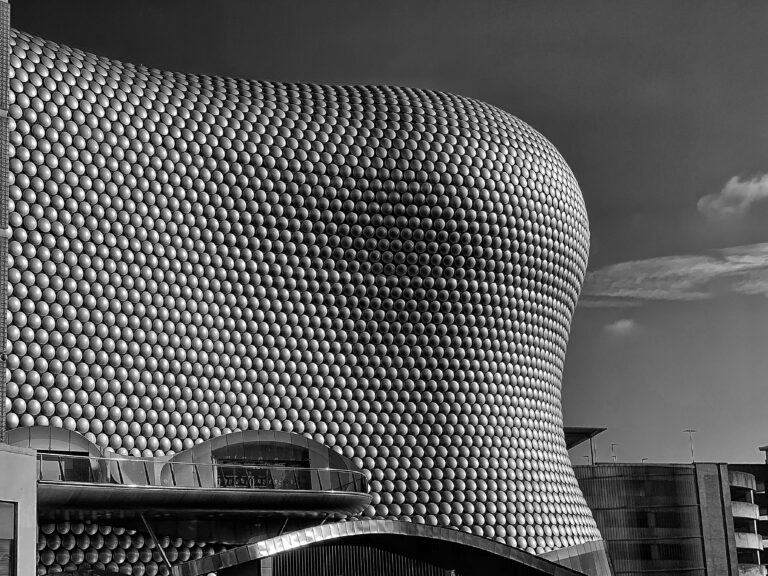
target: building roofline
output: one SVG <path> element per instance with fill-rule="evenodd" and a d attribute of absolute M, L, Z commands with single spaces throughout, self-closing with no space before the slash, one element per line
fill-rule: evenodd
<path fill-rule="evenodd" d="M 593 438 L 603 432 L 607 430 L 607 428 L 597 427 L 564 427 L 564 435 L 567 449 L 569 450 Z"/>

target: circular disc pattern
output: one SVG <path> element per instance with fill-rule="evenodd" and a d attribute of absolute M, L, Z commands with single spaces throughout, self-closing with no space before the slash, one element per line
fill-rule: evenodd
<path fill-rule="evenodd" d="M 159 550 L 151 538 L 133 530 L 85 522 L 61 522 L 56 524 L 43 524 L 39 526 L 38 545 L 38 571 L 40 575 L 62 572 L 73 572 L 89 567 L 111 573 L 139 576 L 152 576 L 168 573 Z M 222 547 L 203 544 L 179 538 L 160 537 L 159 542 L 169 561 L 173 564 L 186 562 L 222 551 Z"/>
<path fill-rule="evenodd" d="M 368 473 L 374 499 L 366 514 L 452 527 L 490 537 L 535 553 L 600 538 L 572 472 L 562 433 L 560 385 L 570 323 L 586 268 L 589 236 L 586 211 L 575 178 L 553 146 L 524 122 L 487 104 L 454 95 L 407 88 L 284 84 L 176 74 L 123 64 L 14 31 L 10 61 L 10 218 L 8 428 L 38 424 L 69 428 L 118 453 L 144 456 L 176 453 L 208 438 L 241 429 L 286 430 L 311 437 L 350 457 Z"/>

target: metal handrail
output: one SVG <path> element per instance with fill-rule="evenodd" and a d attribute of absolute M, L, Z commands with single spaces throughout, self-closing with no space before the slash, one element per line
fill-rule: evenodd
<path fill-rule="evenodd" d="M 366 475 L 359 471 L 341 469 L 241 464 L 233 463 L 207 463 L 168 461 L 146 458 L 123 458 L 54 453 L 37 453 L 38 480 L 42 482 L 59 483 L 77 483 L 182 488 L 208 488 L 270 490 L 274 489 L 367 493 L 368 485 Z"/>

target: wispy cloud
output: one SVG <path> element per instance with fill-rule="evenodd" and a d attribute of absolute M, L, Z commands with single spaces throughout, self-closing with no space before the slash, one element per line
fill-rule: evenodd
<path fill-rule="evenodd" d="M 699 212 L 711 219 L 727 219 L 741 217 L 748 213 L 751 207 L 756 204 L 768 201 L 768 173 L 751 179 L 742 179 L 738 177 L 731 178 L 719 193 L 709 194 L 700 198 L 697 204 Z"/>
<path fill-rule="evenodd" d="M 621 308 L 636 307 L 641 304 L 638 300 L 615 298 L 608 297 L 603 299 L 590 297 L 588 298 L 583 295 L 578 304 L 580 308 Z"/>
<path fill-rule="evenodd" d="M 588 307 L 618 307 L 650 301 L 690 301 L 707 299 L 725 293 L 768 296 L 768 242 L 718 250 L 702 255 L 679 255 L 624 262 L 604 267 L 588 273 L 582 296 L 582 304 Z"/>
<path fill-rule="evenodd" d="M 616 337 L 621 337 L 626 336 L 635 331 L 637 326 L 635 321 L 631 319 L 620 319 L 616 321 L 605 325 L 603 329 L 610 335 Z"/>

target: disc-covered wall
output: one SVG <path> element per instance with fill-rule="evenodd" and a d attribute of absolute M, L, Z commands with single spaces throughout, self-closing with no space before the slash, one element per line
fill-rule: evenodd
<path fill-rule="evenodd" d="M 210 437 L 242 429 L 285 430 L 312 437 L 351 458 L 369 473 L 374 500 L 367 514 L 447 526 L 491 537 L 535 553 L 600 538 L 572 473 L 562 434 L 560 385 L 569 326 L 586 267 L 589 227 L 582 197 L 570 170 L 552 145 L 523 122 L 491 106 L 462 97 L 407 88 L 284 84 L 176 74 L 122 64 L 14 31 L 10 61 L 10 216 L 8 428 L 44 424 L 77 430 L 100 445 L 128 455 L 158 455 L 178 451 Z"/>
<path fill-rule="evenodd" d="M 167 573 L 161 554 L 151 538 L 135 531 L 122 528 L 74 521 L 40 525 L 38 540 L 38 570 L 39 574 L 71 573 L 86 567 L 111 573 L 135 576 L 153 576 Z M 178 538 L 160 537 L 159 542 L 171 564 L 181 563 L 218 552 L 223 548 Z"/>

